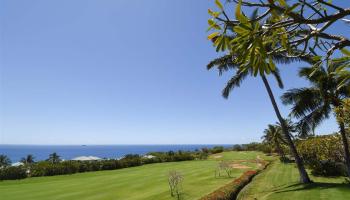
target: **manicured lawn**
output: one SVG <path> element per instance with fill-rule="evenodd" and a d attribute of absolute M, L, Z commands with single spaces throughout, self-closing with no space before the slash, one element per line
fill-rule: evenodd
<path fill-rule="evenodd" d="M 243 200 L 317 200 L 321 199 L 328 200 L 330 199 L 335 200 L 341 200 L 350 199 L 350 184 L 343 184 L 345 179 L 341 177 L 339 178 L 333 178 L 311 177 L 315 183 L 307 185 L 298 184 L 298 172 L 294 164 L 283 164 L 278 161 L 273 162 L 266 170 L 253 179 L 253 181 L 246 187 L 241 192 L 238 199 Z"/>
<path fill-rule="evenodd" d="M 0 182 L 0 199 L 12 200 L 16 199 L 35 200 L 47 199 L 54 200 L 58 199 L 75 200 L 83 199 L 86 200 L 126 200 L 153 200 L 172 199 L 169 194 L 167 179 L 167 175 L 170 170 L 179 170 L 184 176 L 183 191 L 184 189 L 184 199 L 197 199 L 234 179 L 239 176 L 245 171 L 250 169 L 233 169 L 232 178 L 225 177 L 215 178 L 214 173 L 218 162 L 223 159 L 228 160 L 256 159 L 257 155 L 262 156 L 262 153 L 252 152 L 226 152 L 221 154 L 217 154 L 204 161 L 189 161 L 170 163 L 151 164 L 138 167 L 117 170 L 93 172 L 70 175 L 47 177 L 30 178 L 16 181 L 6 181 Z M 255 163 L 245 163 L 253 169 L 257 167 Z"/>

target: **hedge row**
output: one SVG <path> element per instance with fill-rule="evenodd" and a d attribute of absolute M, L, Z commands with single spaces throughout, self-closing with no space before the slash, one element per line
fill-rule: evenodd
<path fill-rule="evenodd" d="M 52 163 L 47 161 L 43 161 L 27 165 L 15 167 L 5 167 L 0 169 L 0 180 L 6 180 L 23 179 L 29 177 L 51 176 L 58 175 L 72 174 L 76 173 L 96 171 L 107 170 L 111 170 L 124 168 L 144 165 L 145 164 L 167 162 L 173 162 L 198 159 L 203 159 L 207 157 L 200 152 L 181 152 L 183 151 L 174 152 L 170 151 L 165 153 L 151 153 L 157 156 L 153 158 L 144 158 L 139 155 L 135 154 L 130 154 L 119 160 L 115 159 L 96 161 L 64 161 L 57 163 Z"/>
<path fill-rule="evenodd" d="M 269 163 L 265 161 L 260 161 L 261 167 L 257 170 L 251 170 L 247 171 L 244 173 L 238 178 L 222 187 L 207 195 L 201 198 L 200 200 L 229 200 L 236 199 L 238 194 L 243 188 L 245 186 L 249 183 L 251 182 L 252 178 L 256 175 L 261 171 L 266 168 Z"/>

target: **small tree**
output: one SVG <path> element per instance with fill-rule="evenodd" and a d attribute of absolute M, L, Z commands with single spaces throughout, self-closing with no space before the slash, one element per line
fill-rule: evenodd
<path fill-rule="evenodd" d="M 61 160 L 59 155 L 55 152 L 49 155 L 49 159 L 46 161 L 48 161 L 54 164 L 59 163 Z"/>
<path fill-rule="evenodd" d="M 6 167 L 10 165 L 11 164 L 11 160 L 5 155 L 1 154 L 0 157 L 0 168 Z"/>
<path fill-rule="evenodd" d="M 172 197 L 177 197 L 175 198 L 180 199 L 182 191 L 182 183 L 184 179 L 183 175 L 180 172 L 176 171 L 170 171 L 168 175 L 168 181 L 170 189 L 170 193 Z"/>
<path fill-rule="evenodd" d="M 27 157 L 22 158 L 20 162 L 22 162 L 24 164 L 31 164 L 35 162 L 34 159 L 36 158 L 32 155 L 30 154 L 26 156 Z"/>
<path fill-rule="evenodd" d="M 279 154 L 284 161 L 285 157 L 285 154 L 282 147 L 283 144 L 286 144 L 282 131 L 281 127 L 278 125 L 273 125 L 269 124 L 267 129 L 264 130 L 264 134 L 262 137 L 264 143 L 266 143 L 271 146 L 271 147 L 276 149 L 278 154 Z"/>
<path fill-rule="evenodd" d="M 232 172 L 232 168 L 230 164 L 231 163 L 226 161 L 222 161 L 220 162 L 219 162 L 218 166 L 215 172 L 215 177 L 217 177 L 217 173 L 220 177 L 221 176 L 221 172 L 223 171 L 228 175 L 226 176 L 231 177 Z"/>

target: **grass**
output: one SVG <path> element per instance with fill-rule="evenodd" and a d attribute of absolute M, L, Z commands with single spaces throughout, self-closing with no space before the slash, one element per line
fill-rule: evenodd
<path fill-rule="evenodd" d="M 278 161 L 275 161 L 263 172 L 253 179 L 253 181 L 240 192 L 238 199 L 243 200 L 296 200 L 294 199 L 303 200 L 317 200 L 321 199 L 328 200 L 330 199 L 335 200 L 350 199 L 350 184 L 343 184 L 346 179 L 342 177 L 334 178 L 317 177 L 311 176 L 314 183 L 305 185 L 298 183 L 299 176 L 298 171 L 294 164 L 284 164 Z"/>
<path fill-rule="evenodd" d="M 231 178 L 225 177 L 215 178 L 214 174 L 217 164 L 220 160 L 231 160 L 254 159 L 258 156 L 264 156 L 260 153 L 254 152 L 225 152 L 223 153 L 214 155 L 207 160 L 201 161 L 190 161 L 167 163 L 152 164 L 136 167 L 117 170 L 82 173 L 78 174 L 49 177 L 44 177 L 30 178 L 22 180 L 0 182 L 0 189 L 1 199 L 12 200 L 22 199 L 31 200 L 41 200 L 45 199 L 56 200 L 77 200 L 81 199 L 88 200 L 113 200 L 117 199 L 140 200 L 162 200 L 171 199 L 167 181 L 167 175 L 170 170 L 179 170 L 184 176 L 183 190 L 184 192 L 183 199 L 197 199 L 231 181 L 248 169 L 234 169 Z M 249 166 L 253 169 L 257 167 L 255 163 L 247 163 L 244 164 Z"/>

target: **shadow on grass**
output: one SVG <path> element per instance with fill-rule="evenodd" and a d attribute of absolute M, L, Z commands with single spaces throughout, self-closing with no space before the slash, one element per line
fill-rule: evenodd
<path fill-rule="evenodd" d="M 342 183 L 330 183 L 314 182 L 316 183 L 306 184 L 297 183 L 295 184 L 289 185 L 285 187 L 275 190 L 276 193 L 282 193 L 299 191 L 312 190 L 320 190 L 325 189 L 336 188 L 342 190 L 349 190 L 350 188 L 350 184 Z"/>

